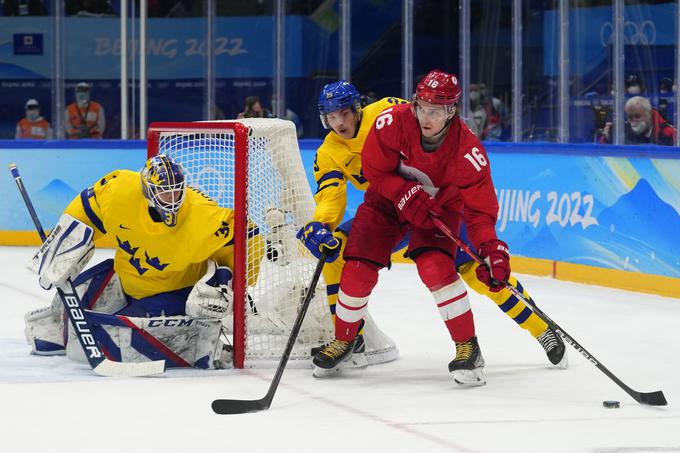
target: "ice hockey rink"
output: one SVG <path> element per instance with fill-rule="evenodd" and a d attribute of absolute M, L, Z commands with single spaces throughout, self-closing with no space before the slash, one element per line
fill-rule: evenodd
<path fill-rule="evenodd" d="M 456 385 L 446 369 L 454 350 L 432 300 L 411 265 L 395 265 L 391 271 L 383 271 L 369 308 L 378 325 L 395 340 L 401 352 L 398 361 L 345 373 L 333 379 L 313 379 L 310 368 L 287 368 L 270 410 L 254 414 L 215 416 L 209 406 L 214 398 L 261 398 L 268 388 L 274 369 L 206 371 L 173 369 L 158 377 L 117 379 L 95 376 L 87 366 L 61 357 L 31 357 L 23 336 L 23 313 L 47 304 L 51 297 L 25 267 L 34 249 L 29 247 L 0 247 L 0 288 L 3 312 L 0 318 L 0 432 L 3 452 L 378 452 L 680 452 L 680 300 L 522 275 L 520 280 L 547 314 L 632 389 L 644 392 L 662 390 L 670 404 L 665 407 L 641 406 L 570 346 L 568 370 L 552 368 L 538 343 L 506 317 L 491 301 L 471 293 L 480 344 L 486 361 L 487 386 L 468 389 Z M 602 400 L 620 400 L 620 409 L 603 409 Z M 109 251 L 97 253 L 96 260 L 107 256 Z"/>

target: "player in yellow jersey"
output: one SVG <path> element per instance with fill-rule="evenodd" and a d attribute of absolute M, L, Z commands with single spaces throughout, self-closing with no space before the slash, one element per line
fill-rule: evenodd
<path fill-rule="evenodd" d="M 343 251 L 351 226 L 351 219 L 341 224 L 346 206 L 346 185 L 348 181 L 359 190 L 366 191 L 368 183 L 363 176 L 361 165 L 361 150 L 368 134 L 377 116 L 385 109 L 392 105 L 408 102 L 397 98 L 386 98 L 371 104 L 362 109 L 359 105 L 359 93 L 350 82 L 340 81 L 325 86 L 321 93 L 318 106 L 322 124 L 330 131 L 317 151 L 314 170 L 315 179 L 318 185 L 315 200 L 317 204 L 313 220 L 298 232 L 298 237 L 313 254 L 319 256 L 322 249 L 328 250 L 327 263 L 323 271 L 328 290 L 328 301 L 331 312 L 335 313 L 340 278 L 344 262 Z M 503 312 L 534 337 L 544 349 L 550 362 L 563 368 L 567 366 L 566 350 L 562 339 L 524 303 L 506 289 L 494 291 L 477 279 L 475 262 L 463 252 L 459 251 L 456 258 L 456 267 L 466 284 L 476 292 L 486 296 L 495 302 Z M 531 301 L 530 297 L 515 277 L 511 276 L 508 281 L 517 287 Z M 464 224 L 461 230 L 462 239 L 467 241 Z M 399 243 L 395 251 L 404 245 Z M 360 337 L 355 344 L 361 345 Z"/>
<path fill-rule="evenodd" d="M 119 361 L 165 358 L 167 366 L 220 367 L 227 360 L 220 342 L 221 319 L 227 315 L 233 300 L 231 285 L 233 262 L 233 210 L 221 207 L 197 190 L 187 187 L 183 168 L 167 156 L 159 155 L 149 159 L 142 171 L 116 170 L 99 179 L 93 186 L 82 191 L 68 206 L 45 244 L 34 258 L 33 265 L 40 276 L 41 286 L 60 285 L 71 277 L 85 307 L 93 311 L 89 316 L 96 328 L 95 335 L 112 359 Z M 77 360 L 82 352 L 77 341 L 69 341 L 61 319 L 60 304 L 53 303 L 50 308 L 28 313 L 26 334 L 35 354 L 51 355 L 66 353 Z M 107 235 L 117 243 L 114 259 L 105 261 L 81 272 L 94 251 L 93 240 Z M 263 243 L 254 227 L 249 234 L 249 250 L 263 254 Z"/>

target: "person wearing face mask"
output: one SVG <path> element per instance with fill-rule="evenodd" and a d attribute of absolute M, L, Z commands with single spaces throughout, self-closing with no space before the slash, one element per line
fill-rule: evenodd
<path fill-rule="evenodd" d="M 40 105 L 36 99 L 29 99 L 25 105 L 26 116 L 17 123 L 15 135 L 15 139 L 53 139 L 53 132 L 49 122 L 40 115 Z"/>
<path fill-rule="evenodd" d="M 72 139 L 81 139 L 85 138 L 102 139 L 106 126 L 105 115 L 103 107 L 98 103 L 90 99 L 90 87 L 85 81 L 77 84 L 75 91 L 75 102 L 69 105 L 66 110 L 66 114 L 67 120 L 65 126 L 67 138 Z"/>
<path fill-rule="evenodd" d="M 474 134 L 482 141 L 485 137 L 488 125 L 487 112 L 482 102 L 481 84 L 470 84 L 470 120 L 466 122 Z"/>
<path fill-rule="evenodd" d="M 625 83 L 626 89 L 626 93 L 629 95 L 640 95 L 643 91 L 642 83 L 639 77 L 635 74 L 630 74 L 626 79 Z"/>
<path fill-rule="evenodd" d="M 625 133 L 625 144 L 655 144 L 669 146 L 673 146 L 675 142 L 676 130 L 671 124 L 667 122 L 657 110 L 653 109 L 648 99 L 640 96 L 635 96 L 627 100 L 624 110 L 626 114 Z M 612 143 L 613 134 L 612 131 L 612 122 L 607 122 L 599 139 L 601 144 Z"/>

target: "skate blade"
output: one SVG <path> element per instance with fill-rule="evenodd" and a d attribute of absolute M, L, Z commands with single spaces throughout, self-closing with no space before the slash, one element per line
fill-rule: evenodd
<path fill-rule="evenodd" d="M 331 377 L 340 373 L 342 368 L 341 366 L 337 366 L 333 368 L 327 369 L 321 368 L 314 365 L 313 370 L 312 376 L 316 378 L 326 378 Z"/>
<path fill-rule="evenodd" d="M 340 365 L 344 365 L 344 368 L 353 369 L 361 369 L 366 368 L 369 364 L 365 354 L 361 353 L 354 353 L 349 359 Z"/>
<path fill-rule="evenodd" d="M 457 370 L 452 372 L 454 381 L 458 384 L 465 387 L 471 387 L 482 386 L 486 384 L 486 380 L 483 374 L 481 369 L 477 369 L 473 370 Z"/>
<path fill-rule="evenodd" d="M 566 349 L 565 352 L 563 356 L 561 361 L 557 364 L 553 366 L 556 368 L 561 369 L 567 369 L 568 367 L 568 357 Z"/>

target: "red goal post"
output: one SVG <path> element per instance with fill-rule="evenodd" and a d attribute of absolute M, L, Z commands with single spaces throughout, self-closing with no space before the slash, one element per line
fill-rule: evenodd
<path fill-rule="evenodd" d="M 171 156 L 185 168 L 188 185 L 199 189 L 220 205 L 234 210 L 234 301 L 233 316 L 223 321 L 232 340 L 234 367 L 241 368 L 266 363 L 274 364 L 279 358 L 303 296 L 314 269 L 315 261 L 295 238 L 295 232 L 313 217 L 314 201 L 303 167 L 293 122 L 275 119 L 245 119 L 231 121 L 152 123 L 148 129 L 147 153 L 149 157 L 162 153 Z M 319 284 L 291 358 L 303 360 L 307 367 L 311 348 L 329 340 L 332 335 L 332 321 L 325 299 L 325 286 Z M 250 250 L 255 238 L 261 239 L 263 252 Z"/>

